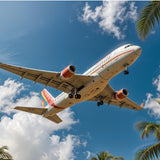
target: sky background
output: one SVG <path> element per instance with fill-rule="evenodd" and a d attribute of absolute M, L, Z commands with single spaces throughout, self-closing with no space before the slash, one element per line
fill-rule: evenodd
<path fill-rule="evenodd" d="M 13 156 L 15 160 L 33 160 L 37 159 L 44 160 L 84 160 L 89 159 L 101 151 L 108 151 L 115 156 L 122 156 L 127 160 L 133 160 L 135 153 L 145 146 L 155 143 L 152 137 L 147 140 L 140 140 L 140 134 L 134 128 L 135 123 L 143 120 L 150 121 L 159 122 L 160 114 L 160 106 L 153 101 L 153 98 L 160 98 L 160 70 L 159 39 L 160 31 L 158 27 L 149 35 L 145 41 L 141 41 L 136 33 L 135 22 L 137 16 L 146 2 L 41 2 L 0 2 L 0 62 L 43 70 L 57 71 L 61 71 L 67 66 L 71 64 L 75 65 L 77 69 L 77 73 L 81 74 L 113 50 L 125 44 L 129 43 L 141 46 L 142 53 L 135 63 L 129 68 L 130 72 L 129 75 L 124 75 L 123 72 L 111 79 L 110 84 L 116 91 L 125 88 L 129 91 L 129 98 L 139 104 L 145 103 L 144 110 L 139 112 L 113 106 L 106 107 L 106 104 L 98 108 L 96 102 L 85 102 L 75 105 L 59 114 L 59 116 L 63 119 L 63 123 L 58 125 L 51 122 L 38 116 L 26 113 L 14 111 L 12 108 L 17 105 L 39 107 L 41 107 L 41 100 L 40 93 L 44 86 L 39 84 L 33 85 L 34 82 L 24 79 L 20 82 L 20 77 L 6 71 L 0 70 L 0 119 L 0 146 L 5 145 L 9 146 L 9 151 Z M 61 92 L 57 91 L 53 88 L 47 87 L 48 91 L 55 97 Z"/>

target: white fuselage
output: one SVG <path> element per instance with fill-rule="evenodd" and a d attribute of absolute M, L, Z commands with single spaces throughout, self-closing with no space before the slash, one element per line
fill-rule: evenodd
<path fill-rule="evenodd" d="M 97 63 L 84 73 L 84 75 L 87 75 L 94 76 L 94 79 L 86 85 L 85 85 L 83 89 L 82 89 L 77 93 L 81 95 L 81 99 L 69 98 L 67 93 L 62 93 L 58 96 L 56 97 L 54 102 L 57 107 L 62 108 L 55 112 L 51 107 L 49 112 L 51 116 L 52 115 L 61 111 L 66 108 L 70 107 L 76 103 L 82 102 L 83 101 L 88 100 L 93 97 L 100 93 L 106 86 L 112 77 L 113 77 L 125 69 L 125 66 L 130 66 L 139 56 L 141 52 L 141 48 L 139 46 L 131 45 L 125 45 L 121 47 L 120 47 L 109 54 L 104 58 Z"/>

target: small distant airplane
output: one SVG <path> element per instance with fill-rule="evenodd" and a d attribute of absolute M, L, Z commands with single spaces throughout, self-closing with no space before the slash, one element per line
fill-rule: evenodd
<path fill-rule="evenodd" d="M 120 47 L 112 52 L 104 58 L 97 63 L 83 74 L 75 74 L 76 70 L 76 66 L 70 65 L 60 72 L 56 72 L 40 70 L 33 69 L 27 68 L 11 65 L 0 63 L 0 68 L 21 76 L 21 79 L 26 78 L 32 80 L 36 84 L 37 82 L 45 85 L 45 87 L 49 86 L 57 89 L 63 92 L 55 98 L 45 89 L 41 93 L 43 98 L 42 103 L 43 108 L 24 107 L 20 106 L 15 107 L 15 109 L 40 115 L 56 123 L 59 123 L 63 121 L 57 116 L 57 113 L 77 103 L 85 101 L 97 101 L 97 106 L 103 105 L 105 103 L 118 106 L 121 108 L 123 107 L 135 110 L 141 110 L 144 104 L 139 105 L 127 98 L 128 94 L 127 89 L 122 89 L 118 91 L 114 91 L 108 83 L 110 80 L 112 78 L 119 73 L 124 70 L 124 74 L 128 74 L 129 72 L 128 68 L 139 56 L 141 52 L 141 47 L 129 44 L 127 44 Z"/>

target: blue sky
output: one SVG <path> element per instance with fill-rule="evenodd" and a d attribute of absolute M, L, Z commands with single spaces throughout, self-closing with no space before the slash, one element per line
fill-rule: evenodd
<path fill-rule="evenodd" d="M 145 41 L 141 41 L 138 37 L 135 27 L 135 17 L 146 2 L 117 2 L 116 7 L 113 6 L 112 2 L 105 4 L 101 2 L 8 2 L 0 2 L 0 62 L 7 63 L 31 68 L 55 71 L 60 71 L 70 64 L 76 65 L 77 73 L 82 73 L 110 52 L 123 44 L 129 43 L 141 46 L 142 53 L 135 63 L 129 68 L 130 72 L 127 76 L 122 73 L 113 78 L 110 82 L 111 86 L 116 90 L 123 88 L 128 89 L 130 98 L 139 104 L 145 102 L 145 109 L 139 112 L 122 108 L 121 110 L 115 106 L 106 107 L 106 105 L 99 108 L 96 106 L 96 102 L 85 102 L 75 105 L 68 110 L 61 114 L 65 122 L 59 127 L 37 116 L 20 112 L 15 112 L 10 109 L 17 105 L 40 105 L 40 91 L 45 87 L 39 84 L 33 85 L 33 82 L 26 80 L 20 81 L 19 77 L 8 72 L 1 70 L 0 83 L 0 98 L 1 96 L 0 115 L 1 119 L 0 124 L 0 129 L 3 139 L 0 139 L 0 145 L 8 145 L 12 154 L 18 160 L 22 155 L 24 160 L 29 158 L 35 160 L 35 156 L 39 159 L 64 159 L 61 153 L 70 159 L 80 160 L 87 159 L 87 155 L 95 156 L 95 153 L 107 150 L 115 156 L 123 156 L 126 160 L 130 160 L 134 159 L 134 155 L 142 146 L 154 143 L 152 138 L 145 140 L 140 140 L 140 134 L 135 131 L 134 126 L 136 122 L 143 120 L 159 122 L 160 112 L 159 108 L 154 108 L 154 106 L 158 107 L 149 96 L 151 94 L 155 97 L 160 97 L 158 86 L 160 86 L 160 76 L 159 45 L 159 37 L 160 31 L 158 26 L 153 33 L 149 35 Z M 53 96 L 57 96 L 60 92 L 52 88 L 46 88 L 51 92 Z M 26 157 L 28 156 L 26 152 L 30 152 L 30 146 L 34 152 L 34 156 Z M 124 11 L 118 16 L 114 15 L 119 12 L 123 7 Z M 95 8 L 99 6 L 101 13 L 95 12 Z M 111 7 L 111 11 L 105 12 L 107 7 Z M 27 149 L 22 149 L 23 143 Z M 109 14 L 112 19 L 107 19 Z M 6 136 L 15 135 L 11 138 Z M 18 144 L 14 148 L 14 143 Z M 21 153 L 16 152 L 21 149 Z M 44 151 L 43 155 L 39 151 Z M 36 146 L 34 149 L 31 146 Z M 26 137 L 33 137 L 27 139 Z"/>

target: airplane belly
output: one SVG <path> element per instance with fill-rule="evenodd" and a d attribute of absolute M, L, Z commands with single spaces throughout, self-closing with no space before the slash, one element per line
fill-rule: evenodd
<path fill-rule="evenodd" d="M 74 103 L 72 99 L 68 97 L 68 94 L 67 93 L 63 93 L 62 96 L 55 99 L 55 106 L 56 104 L 57 108 L 61 108 L 64 109 L 69 107 L 73 105 Z"/>
<path fill-rule="evenodd" d="M 127 64 L 128 64 L 129 67 L 138 57 L 138 56 L 134 54 L 135 55 L 129 56 L 128 56 L 120 58 L 119 57 L 114 60 L 103 68 L 104 69 L 100 71 L 99 75 L 104 79 L 109 81 L 110 79 L 125 69 L 124 65 Z"/>
<path fill-rule="evenodd" d="M 98 94 L 105 88 L 108 82 L 109 81 L 106 81 L 99 77 L 99 79 L 94 81 L 95 82 L 92 82 L 83 88 L 79 93 L 80 95 L 81 93 L 81 97 L 80 101 L 84 101 L 89 99 Z"/>
<path fill-rule="evenodd" d="M 102 78 L 109 81 L 113 76 L 115 76 L 116 73 L 119 72 L 125 68 L 123 67 L 122 69 L 122 67 L 118 61 L 113 63 L 112 63 L 104 67 L 104 68 L 99 74 Z"/>

